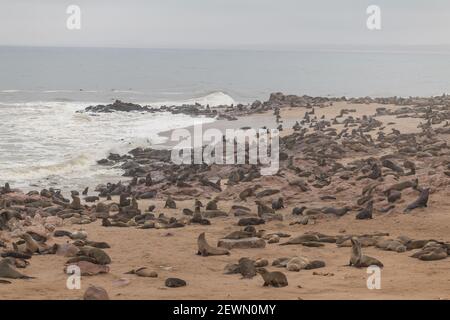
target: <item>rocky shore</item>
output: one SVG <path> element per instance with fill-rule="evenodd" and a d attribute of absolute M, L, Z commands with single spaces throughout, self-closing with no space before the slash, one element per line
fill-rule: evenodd
<path fill-rule="evenodd" d="M 448 298 L 450 294 L 446 281 L 446 271 L 450 265 L 449 211 L 450 179 L 450 96 L 423 98 L 332 98 L 286 95 L 274 92 L 266 102 L 256 101 L 252 104 L 211 108 L 199 105 L 155 108 L 117 101 L 113 104 L 87 107 L 83 112 L 170 112 L 228 120 L 259 114 L 271 114 L 281 134 L 278 172 L 271 176 L 261 175 L 261 165 L 172 164 L 170 150 L 135 148 L 125 155 L 113 154 L 97 162 L 101 165 L 120 166 L 128 182 L 115 182 L 72 191 L 70 199 L 54 188 L 24 193 L 7 184 L 0 191 L 0 296 L 25 298 L 146 299 L 182 298 L 255 299 L 341 298 Z M 377 293 L 366 288 L 366 267 L 372 264 L 382 266 L 383 286 Z M 67 290 L 67 269 L 74 264 L 81 269 L 83 290 Z M 408 290 L 420 285 L 421 290 L 407 295 Z M 32 289 L 44 286 L 38 293 Z M 285 125 L 294 119 L 294 126 Z M 149 278 L 138 282 L 137 277 Z"/>

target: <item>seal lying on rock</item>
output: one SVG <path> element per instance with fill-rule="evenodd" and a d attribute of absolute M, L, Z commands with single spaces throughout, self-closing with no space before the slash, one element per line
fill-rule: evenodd
<path fill-rule="evenodd" d="M 349 264 L 350 266 L 354 266 L 358 268 L 364 267 L 368 267 L 372 265 L 377 265 L 375 266 L 383 267 L 383 264 L 378 260 L 369 256 L 364 255 L 362 254 L 361 245 L 359 241 L 355 238 L 351 238 L 352 246 L 351 256 Z"/>
<path fill-rule="evenodd" d="M 267 271 L 265 268 L 258 268 L 257 271 L 262 277 L 264 279 L 264 283 L 263 286 L 282 287 L 288 286 L 288 282 L 286 277 L 283 273 L 278 271 L 272 272 Z"/>
<path fill-rule="evenodd" d="M 196 254 L 206 257 L 206 256 L 219 255 L 228 255 L 230 254 L 228 250 L 223 248 L 215 248 L 209 245 L 206 240 L 204 232 L 199 235 L 197 242 L 198 246 L 198 253 Z"/>

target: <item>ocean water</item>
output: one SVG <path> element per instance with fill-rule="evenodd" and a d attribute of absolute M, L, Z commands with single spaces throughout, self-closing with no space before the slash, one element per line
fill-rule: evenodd
<path fill-rule="evenodd" d="M 34 48 L 0 47 L 0 184 L 8 181 L 15 187 L 27 189 L 51 186 L 64 189 L 80 189 L 87 185 L 94 187 L 97 183 L 120 180 L 120 170 L 97 166 L 96 161 L 111 152 L 125 152 L 137 146 L 149 146 L 160 141 L 159 132 L 213 119 L 193 119 L 184 115 L 127 113 L 104 114 L 95 117 L 75 112 L 90 105 L 111 102 L 115 99 L 156 106 L 199 102 L 213 106 L 222 104 L 249 103 L 257 99 L 266 100 L 271 92 L 281 91 L 286 93 L 328 96 L 429 96 L 450 92 L 450 53 L 446 51 L 370 50 L 343 50 L 307 49 L 295 51 L 170 50 L 144 49 L 52 48 Z"/>

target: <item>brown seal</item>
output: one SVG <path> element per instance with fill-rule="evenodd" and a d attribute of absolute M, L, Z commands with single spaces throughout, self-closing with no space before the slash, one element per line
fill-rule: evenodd
<path fill-rule="evenodd" d="M 10 261 L 4 259 L 0 261 L 0 278 L 20 279 L 33 279 L 33 277 L 30 277 L 22 274 L 16 270 L 10 265 Z"/>
<path fill-rule="evenodd" d="M 206 240 L 204 232 L 199 235 L 197 242 L 198 244 L 198 253 L 196 254 L 200 255 L 205 256 L 203 257 L 214 255 L 228 255 L 230 254 L 228 250 L 227 249 L 219 248 L 215 248 L 209 245 Z"/>
<path fill-rule="evenodd" d="M 264 280 L 264 286 L 280 287 L 284 287 L 288 285 L 288 282 L 286 277 L 283 273 L 278 271 L 272 272 L 267 271 L 265 268 L 258 268 L 257 271 L 262 277 Z"/>
<path fill-rule="evenodd" d="M 408 205 L 404 212 L 408 212 L 414 209 L 418 208 L 427 207 L 427 205 L 429 197 L 430 189 L 428 188 L 422 190 L 420 195 L 419 198 L 412 203 Z"/>
<path fill-rule="evenodd" d="M 372 265 L 377 265 L 375 266 L 383 267 L 383 265 L 380 261 L 375 258 L 368 256 L 362 254 L 361 245 L 361 244 L 358 239 L 353 237 L 354 238 L 351 238 L 352 247 L 351 256 L 349 264 L 350 266 L 354 266 L 358 268 L 364 267 L 368 267 Z"/>

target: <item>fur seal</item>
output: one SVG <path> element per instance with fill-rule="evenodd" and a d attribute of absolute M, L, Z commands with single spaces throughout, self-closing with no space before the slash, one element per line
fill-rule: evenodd
<path fill-rule="evenodd" d="M 197 199 L 195 199 L 194 207 L 199 207 L 199 208 L 203 207 L 203 205 L 201 201 Z"/>
<path fill-rule="evenodd" d="M 206 206 L 206 210 L 218 210 L 218 208 L 217 204 L 218 200 L 216 199 L 209 201 Z"/>
<path fill-rule="evenodd" d="M 347 206 L 346 206 L 342 208 L 327 207 L 323 208 L 322 209 L 321 211 L 326 214 L 333 214 L 340 217 L 344 215 L 349 211 L 351 211 L 351 207 Z"/>
<path fill-rule="evenodd" d="M 176 204 L 174 200 L 172 199 L 170 195 L 169 195 L 165 203 L 164 209 L 165 208 L 176 209 Z"/>
<path fill-rule="evenodd" d="M 255 261 L 245 257 L 240 259 L 238 264 L 239 266 L 239 271 L 243 277 L 243 278 L 250 279 L 257 275 L 256 274 Z"/>
<path fill-rule="evenodd" d="M 72 201 L 70 205 L 70 208 L 75 210 L 79 210 L 82 209 L 80 198 L 77 196 L 72 196 Z"/>
<path fill-rule="evenodd" d="M 22 274 L 16 270 L 10 265 L 10 261 L 6 260 L 8 259 L 4 259 L 0 261 L 0 278 L 20 279 L 33 279 L 33 277 L 30 277 Z"/>
<path fill-rule="evenodd" d="M 258 207 L 257 213 L 259 217 L 261 217 L 265 214 L 274 214 L 275 212 L 275 210 L 268 206 L 264 204 L 259 201 L 255 201 Z"/>
<path fill-rule="evenodd" d="M 158 277 L 158 274 L 154 271 L 148 271 L 150 270 L 146 267 L 142 267 L 140 268 L 131 270 L 131 271 L 125 273 L 128 274 L 135 274 L 141 277 L 149 277 L 154 278 Z"/>
<path fill-rule="evenodd" d="M 104 288 L 93 286 L 91 285 L 85 292 L 83 298 L 85 300 L 110 300 L 107 292 Z"/>
<path fill-rule="evenodd" d="M 282 287 L 288 286 L 288 282 L 286 277 L 283 273 L 278 271 L 272 272 L 267 271 L 267 269 L 263 268 L 258 268 L 257 271 L 262 277 L 264 281 L 264 282 L 263 286 Z"/>
<path fill-rule="evenodd" d="M 358 268 L 364 267 L 368 267 L 372 265 L 377 265 L 375 266 L 383 267 L 383 265 L 380 261 L 375 258 L 368 256 L 362 254 L 361 245 L 361 244 L 358 239 L 357 239 L 353 237 L 351 239 L 352 247 L 351 256 L 349 264 L 350 266 L 354 266 Z"/>
<path fill-rule="evenodd" d="M 356 215 L 356 219 L 362 220 L 367 219 L 372 219 L 373 209 L 373 200 L 370 200 L 366 207 L 362 210 Z"/>
<path fill-rule="evenodd" d="M 111 263 L 111 259 L 106 252 L 99 248 L 85 246 L 81 248 L 78 254 L 78 256 L 85 256 L 94 259 L 95 263 L 102 265 L 106 265 Z"/>
<path fill-rule="evenodd" d="M 400 199 L 402 195 L 400 191 L 394 190 L 390 190 L 387 196 L 387 199 L 389 203 L 393 203 Z"/>
<path fill-rule="evenodd" d="M 308 207 L 303 206 L 301 207 L 297 207 L 293 208 L 292 213 L 292 215 L 302 215 L 303 213 L 307 208 Z"/>
<path fill-rule="evenodd" d="M 206 240 L 204 232 L 199 235 L 197 242 L 198 246 L 198 253 L 196 254 L 206 257 L 206 256 L 219 255 L 229 255 L 230 253 L 227 249 L 219 248 L 215 248 L 209 245 Z"/>
<path fill-rule="evenodd" d="M 408 205 L 404 211 L 404 212 L 408 212 L 414 209 L 418 208 L 427 207 L 427 205 L 429 197 L 430 188 L 427 188 L 422 190 L 420 195 L 419 198 L 412 203 Z"/>
<path fill-rule="evenodd" d="M 281 197 L 280 197 L 277 199 L 272 201 L 272 209 L 275 210 L 279 210 L 283 208 L 284 208 L 283 198 Z"/>
<path fill-rule="evenodd" d="M 104 273 L 108 273 L 110 270 L 108 266 L 95 264 L 87 261 L 80 261 L 71 265 L 77 265 L 80 269 L 82 277 L 83 276 L 91 276 Z M 68 266 L 67 265 L 64 269 L 64 273 L 65 271 L 67 274 L 67 270 Z"/>
<path fill-rule="evenodd" d="M 42 247 L 32 238 L 30 234 L 26 233 L 23 233 L 20 237 L 25 241 L 26 247 L 25 252 L 33 254 L 35 253 L 39 253 L 40 252 Z"/>
<path fill-rule="evenodd" d="M 248 217 L 250 218 L 242 218 L 238 221 L 238 225 L 241 226 L 245 226 L 256 225 L 265 224 L 265 220 L 260 218 L 252 217 Z"/>

